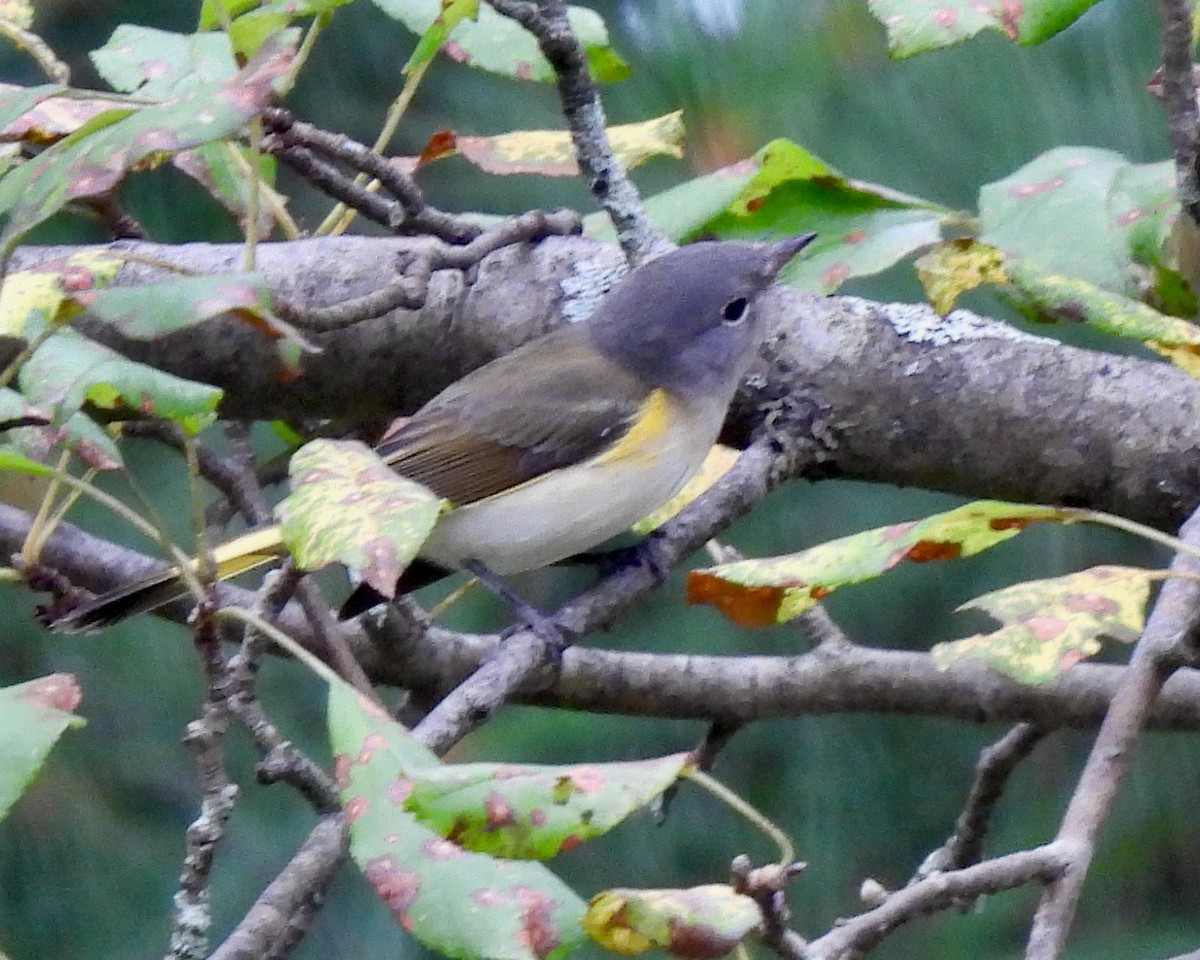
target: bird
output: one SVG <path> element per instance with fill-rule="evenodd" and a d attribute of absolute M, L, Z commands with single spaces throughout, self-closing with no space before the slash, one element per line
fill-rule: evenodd
<path fill-rule="evenodd" d="M 402 593 L 447 573 L 468 568 L 505 576 L 547 566 L 588 551 L 619 534 L 670 500 L 697 470 L 716 441 L 734 394 L 762 340 L 762 316 L 755 303 L 782 268 L 816 237 L 809 232 L 774 242 L 702 241 L 676 249 L 629 272 L 603 298 L 589 318 L 557 328 L 474 370 L 436 395 L 376 446 L 376 453 L 397 473 L 424 486 L 451 505 L 420 550 L 418 565 L 396 585 Z M 50 625 L 60 632 L 95 631 L 187 595 L 178 567 L 157 572 L 80 604 Z M 217 578 L 225 579 L 274 560 L 286 551 L 277 526 L 257 528 L 212 549 Z M 343 607 L 342 616 L 354 615 L 384 599 L 361 585 Z"/>

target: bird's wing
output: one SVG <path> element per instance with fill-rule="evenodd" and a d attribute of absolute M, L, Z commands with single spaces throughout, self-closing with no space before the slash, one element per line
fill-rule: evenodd
<path fill-rule="evenodd" d="M 576 331 L 568 328 L 551 334 L 480 368 L 446 389 L 377 446 L 377 452 L 400 474 L 421 483 L 459 507 L 495 495 L 549 472 L 595 456 L 623 437 L 649 392 L 641 381 L 603 362 Z M 543 351 L 554 357 L 552 365 L 538 364 L 534 358 Z"/>

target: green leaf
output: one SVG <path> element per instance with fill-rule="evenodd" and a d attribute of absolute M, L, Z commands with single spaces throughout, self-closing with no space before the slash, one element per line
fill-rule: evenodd
<path fill-rule="evenodd" d="M 1104 333 L 1140 340 L 1195 377 L 1200 375 L 1200 326 L 1163 313 L 1147 305 L 1079 279 L 1050 274 L 1028 260 L 1005 254 L 995 248 L 967 238 L 941 244 L 917 260 L 918 274 L 935 309 L 944 314 L 951 309 L 961 292 L 986 284 L 1001 286 L 1034 321 L 1084 323 Z"/>
<path fill-rule="evenodd" d="M 109 325 L 125 337 L 150 340 L 184 329 L 209 319 L 229 313 L 258 326 L 268 327 L 272 304 L 271 293 L 264 280 L 254 272 L 181 277 L 166 281 L 138 286 L 113 287 L 90 293 L 77 295 L 76 299 L 93 316 Z"/>
<path fill-rule="evenodd" d="M 276 507 L 284 539 L 299 568 L 313 570 L 337 561 L 360 573 L 375 590 L 387 597 L 393 596 L 397 580 L 427 539 L 447 502 L 417 483 L 399 476 L 365 445 L 354 441 L 315 440 L 298 450 L 290 461 L 291 494 Z"/>
<path fill-rule="evenodd" d="M 724 212 L 742 193 L 755 178 L 758 168 L 754 160 L 748 159 L 709 174 L 687 181 L 646 199 L 644 205 L 648 217 L 662 232 L 674 241 L 681 242 L 700 233 L 703 227 Z M 584 217 L 584 235 L 599 242 L 616 243 L 616 234 L 607 215 L 601 211 Z"/>
<path fill-rule="evenodd" d="M 591 899 L 583 922 L 585 931 L 595 941 L 615 953 L 628 956 L 659 948 L 672 955 L 690 960 L 716 960 L 731 952 L 747 937 L 762 926 L 762 912 L 754 900 L 722 883 L 683 889 L 638 889 L 618 888 L 604 891 Z"/>
<path fill-rule="evenodd" d="M 128 93 L 136 92 L 140 98 L 164 101 L 190 94 L 202 87 L 212 88 L 234 77 L 238 70 L 229 38 L 221 33 L 182 34 L 131 24 L 120 24 L 103 47 L 92 52 L 89 56 L 100 75 L 116 90 Z"/>
<path fill-rule="evenodd" d="M 224 141 L 200 145 L 196 148 L 178 153 L 172 159 L 173 165 L 198 183 L 219 203 L 235 216 L 244 231 L 247 222 L 250 198 L 250 181 L 245 171 L 253 169 L 256 158 L 258 166 L 258 229 L 260 238 L 268 236 L 273 226 L 273 218 L 267 201 L 269 197 L 281 208 L 286 206 L 287 199 L 275 191 L 276 163 L 275 158 L 265 154 L 255 155 L 249 147 Z M 236 162 L 233 155 L 240 156 L 244 162 L 244 167 Z"/>
<path fill-rule="evenodd" d="M 14 449 L 5 445 L 0 445 L 0 471 L 8 471 L 32 476 L 51 477 L 56 473 L 55 469 L 34 460 Z"/>
<path fill-rule="evenodd" d="M 463 19 L 477 19 L 479 10 L 479 0 L 441 0 L 441 9 L 429 27 L 422 35 L 412 54 L 402 69 L 402 73 L 406 74 L 432 59 Z"/>
<path fill-rule="evenodd" d="M 10 388 L 0 388 L 0 426 L 0 434 L 9 450 L 33 461 L 51 463 L 51 454 L 60 444 L 64 444 L 75 453 L 90 467 L 100 470 L 116 469 L 122 462 L 118 448 L 110 436 L 93 421 L 81 414 L 76 414 L 59 426 L 53 425 L 49 414 L 27 402 L 23 396 Z M 31 421 L 29 426 L 11 426 L 23 420 Z"/>
<path fill-rule="evenodd" d="M 1170 218 L 1178 211 L 1171 160 L 1149 165 L 1130 164 L 1117 152 L 1086 147 L 1061 147 L 1047 152 L 1004 179 L 985 186 L 980 190 L 980 240 L 1011 254 L 1025 258 L 1050 273 L 1074 277 L 1126 296 L 1137 295 L 1134 263 L 1158 265 Z"/>
<path fill-rule="evenodd" d="M 1098 653 L 1103 635 L 1131 644 L 1144 628 L 1144 612 L 1153 575 L 1150 571 L 1127 567 L 1103 566 L 1056 578 L 1025 582 L 980 596 L 958 608 L 984 610 L 1005 625 L 994 632 L 935 645 L 931 651 L 935 664 L 943 671 L 959 659 L 977 660 L 1023 683 L 1037 684 L 1053 680 L 1079 662 Z"/>
<path fill-rule="evenodd" d="M 874 16 L 887 28 L 889 50 L 893 57 L 901 58 L 957 44 L 986 29 L 1000 31 L 1011 40 L 1026 45 L 1038 44 L 1066 28 L 1098 0 L 1025 0 L 1015 3 L 981 3 L 976 0 L 940 0 L 935 4 L 922 0 L 874 0 L 868 6 Z"/>
<path fill-rule="evenodd" d="M 87 402 L 103 409 L 171 419 L 189 431 L 196 432 L 213 421 L 222 393 L 218 388 L 182 379 L 129 359 L 67 328 L 54 334 L 39 347 L 21 369 L 19 379 L 22 391 L 30 401 L 52 412 L 57 422 L 64 422 Z"/>
<path fill-rule="evenodd" d="M 438 760 L 410 736 L 402 727 L 344 683 L 336 681 L 330 685 L 329 722 L 336 774 L 350 827 L 352 857 L 402 928 L 429 947 L 451 957 L 493 960 L 561 960 L 582 941 L 583 902 L 553 874 L 537 863 L 498 860 L 467 850 L 421 825 L 403 806 L 408 776 L 435 768 Z"/>
<path fill-rule="evenodd" d="M 441 52 L 459 62 L 519 79 L 552 82 L 557 78 L 553 69 L 542 55 L 535 38 L 515 22 L 499 14 L 486 4 L 480 6 L 477 19 L 460 21 L 451 40 L 441 45 Z M 630 73 L 629 66 L 612 50 L 604 20 L 589 8 L 570 6 L 568 10 L 568 19 L 585 52 L 592 78 L 598 82 L 611 82 L 625 79 Z M 441 0 L 372 0 L 379 8 L 415 33 L 423 36 L 429 31 L 442 11 Z"/>
<path fill-rule="evenodd" d="M 234 134 L 270 100 L 274 82 L 292 63 L 291 49 L 267 51 L 227 82 L 199 86 L 181 99 L 132 111 L 107 111 L 93 118 L 69 136 L 0 179 L 0 213 L 8 216 L 2 237 L 4 250 L 10 250 L 22 234 L 50 217 L 71 200 L 107 193 L 135 166 L 161 154 L 177 152 Z"/>
<path fill-rule="evenodd" d="M 422 824 L 467 849 L 504 858 L 547 859 L 602 834 L 651 801 L 677 780 L 691 760 L 687 753 L 635 762 L 559 766 L 477 763 L 445 766 L 412 774 L 405 808 L 413 812 Z"/>
<path fill-rule="evenodd" d="M 1079 515 L 1071 509 L 1014 504 L 997 501 L 979 501 L 923 519 L 882 527 L 834 540 L 795 554 L 723 564 L 689 573 L 687 591 L 688 603 L 716 605 L 728 618 L 742 626 L 764 626 L 788 621 L 806 611 L 838 587 L 875 578 L 906 559 L 919 563 L 974 555 L 1016 535 L 1029 524 L 1037 521 L 1074 522 Z"/>
<path fill-rule="evenodd" d="M 0 689 L 0 819 L 6 814 L 41 767 L 50 750 L 67 727 L 81 727 L 85 722 L 72 714 L 82 696 L 73 675 L 59 673 Z"/>
<path fill-rule="evenodd" d="M 198 30 L 217 30 L 221 28 L 225 18 L 231 20 L 256 7 L 260 4 L 262 0 L 203 0 L 199 16 L 198 25 Z"/>
<path fill-rule="evenodd" d="M 49 415 L 31 404 L 20 394 L 8 387 L 0 387 L 0 424 L 10 423 L 14 421 L 26 419 L 49 422 Z M 4 427 L 0 429 L 7 430 L 14 429 L 10 427 Z"/>
<path fill-rule="evenodd" d="M 1168 316 L 1140 302 L 1075 278 L 1054 275 L 1027 261 L 1015 258 L 1005 260 L 1004 267 L 1010 281 L 1020 293 L 1022 305 L 1035 313 L 1038 319 L 1063 320 L 1075 323 L 1083 322 L 1103 332 L 1172 347 L 1183 346 L 1200 347 L 1200 327 L 1179 318 Z"/>
<path fill-rule="evenodd" d="M 846 279 L 879 273 L 913 252 L 940 241 L 943 226 L 958 219 L 955 211 L 872 184 L 852 181 L 797 144 L 777 139 L 756 154 L 757 172 L 726 211 L 702 225 L 699 232 L 729 238 L 785 237 L 812 230 L 818 234 L 805 257 L 792 263 L 780 276 L 785 282 L 816 292 L 833 293 Z"/>

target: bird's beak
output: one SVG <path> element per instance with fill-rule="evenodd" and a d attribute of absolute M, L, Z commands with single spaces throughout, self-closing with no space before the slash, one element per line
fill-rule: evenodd
<path fill-rule="evenodd" d="M 772 278 L 795 256 L 812 242 L 818 235 L 814 232 L 794 236 L 772 245 L 769 249 L 769 255 L 764 267 L 764 275 Z"/>

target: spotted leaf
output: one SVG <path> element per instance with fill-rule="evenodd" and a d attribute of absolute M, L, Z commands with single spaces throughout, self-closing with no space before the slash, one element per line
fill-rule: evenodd
<path fill-rule="evenodd" d="M 979 661 L 1020 681 L 1035 684 L 1055 679 L 1075 664 L 1099 652 L 1103 635 L 1129 644 L 1139 636 L 1144 626 L 1144 612 L 1152 580 L 1150 571 L 1127 567 L 1103 566 L 1056 578 L 1025 582 L 980 596 L 958 609 L 980 609 L 990 614 L 1005 625 L 996 631 L 936 645 L 931 649 L 935 664 L 942 670 L 962 659 Z"/>
<path fill-rule="evenodd" d="M 339 680 L 330 686 L 329 721 L 336 775 L 351 830 L 351 855 L 399 925 L 422 943 L 447 956 L 493 960 L 559 960 L 575 949 L 582 939 L 583 902 L 551 872 L 538 863 L 499 860 L 466 849 L 418 822 L 404 804 L 411 792 L 411 777 L 437 769 L 437 758 L 417 742 L 402 727 Z"/>
<path fill-rule="evenodd" d="M 550 858 L 608 830 L 651 801 L 674 782 L 688 766 L 689 754 L 632 762 L 560 766 L 475 763 L 440 767 L 415 773 L 405 805 L 423 824 L 469 849 L 505 858 Z"/>
<path fill-rule="evenodd" d="M 915 251 L 939 242 L 943 225 L 959 216 L 947 208 L 873 184 L 851 180 L 802 147 L 787 140 L 777 140 L 765 146 L 754 158 L 757 171 L 725 212 L 700 226 L 697 232 L 729 239 L 770 239 L 814 230 L 818 235 L 803 258 L 793 262 L 781 273 L 781 280 L 815 292 L 832 293 L 848 278 L 877 274 Z"/>
<path fill-rule="evenodd" d="M 1029 45 L 1040 43 L 1069 26 L 1098 0 L 1005 0 L 989 3 L 976 0 L 873 0 L 868 6 L 873 14 L 887 29 L 889 51 L 894 57 L 901 58 L 954 45 L 970 38 L 984 30 L 998 31 L 1014 42 Z"/>
<path fill-rule="evenodd" d="M 292 49 L 270 46 L 233 77 L 219 83 L 201 84 L 177 99 L 144 107 L 104 111 L 88 120 L 74 132 L 0 178 L 0 214 L 7 219 L 1 238 L 7 251 L 28 231 L 61 210 L 71 200 L 108 193 L 130 170 L 165 156 L 234 134 L 267 103 L 274 90 L 274 83 L 292 63 Z"/>
<path fill-rule="evenodd" d="M 1047 273 L 1076 278 L 1123 296 L 1137 296 L 1146 279 L 1139 267 L 1166 266 L 1163 248 L 1179 206 L 1174 197 L 1174 172 L 1170 161 L 1145 165 L 1131 164 L 1115 151 L 1082 147 L 1060 147 L 1045 153 L 1002 180 L 983 186 L 979 196 L 980 240 L 1030 262 Z"/>
<path fill-rule="evenodd" d="M 450 38 L 439 45 L 441 53 L 458 62 L 515 78 L 554 83 L 557 75 L 541 53 L 535 38 L 515 22 L 499 14 L 485 3 L 479 6 L 477 19 L 461 19 Z M 585 53 L 592 78 L 599 82 L 611 82 L 629 77 L 630 69 L 611 46 L 605 24 L 600 15 L 585 7 L 568 6 L 568 20 Z M 414 32 L 424 36 L 443 13 L 443 0 L 373 0 L 376 6 Z"/>
<path fill-rule="evenodd" d="M 4 816 L 39 770 L 53 745 L 68 727 L 81 727 L 85 721 L 71 713 L 77 708 L 81 695 L 77 682 L 71 674 L 53 674 L 28 682 L 0 689 L 0 819 Z"/>
<path fill-rule="evenodd" d="M 21 368 L 18 377 L 21 390 L 29 401 L 52 413 L 56 423 L 65 422 L 86 403 L 118 413 L 128 412 L 143 416 L 166 417 L 194 433 L 211 423 L 222 394 L 220 389 L 180 378 L 132 360 L 69 329 L 61 329 L 48 338 Z"/>
<path fill-rule="evenodd" d="M 354 441 L 314 440 L 297 451 L 290 462 L 291 494 L 276 507 L 285 542 L 301 569 L 317 569 L 335 561 L 355 570 L 382 596 L 392 597 L 398 578 L 419 551 L 448 502 L 413 481 L 399 476 L 365 445 Z"/>
<path fill-rule="evenodd" d="M 686 960 L 715 960 L 728 954 L 761 926 L 762 915 L 755 901 L 722 883 L 683 889 L 611 889 L 592 897 L 584 921 L 584 929 L 593 940 L 615 953 L 631 957 L 657 947 Z"/>
<path fill-rule="evenodd" d="M 977 501 L 945 513 L 843 537 L 792 555 L 742 561 L 690 572 L 688 580 L 688 603 L 714 605 L 733 621 L 744 626 L 763 626 L 784 622 L 802 614 L 838 587 L 873 579 L 907 559 L 916 562 L 953 559 L 973 555 L 1014 536 L 1031 523 L 1039 521 L 1071 522 L 1082 517 L 1070 509 L 1005 503 L 998 501 Z"/>

